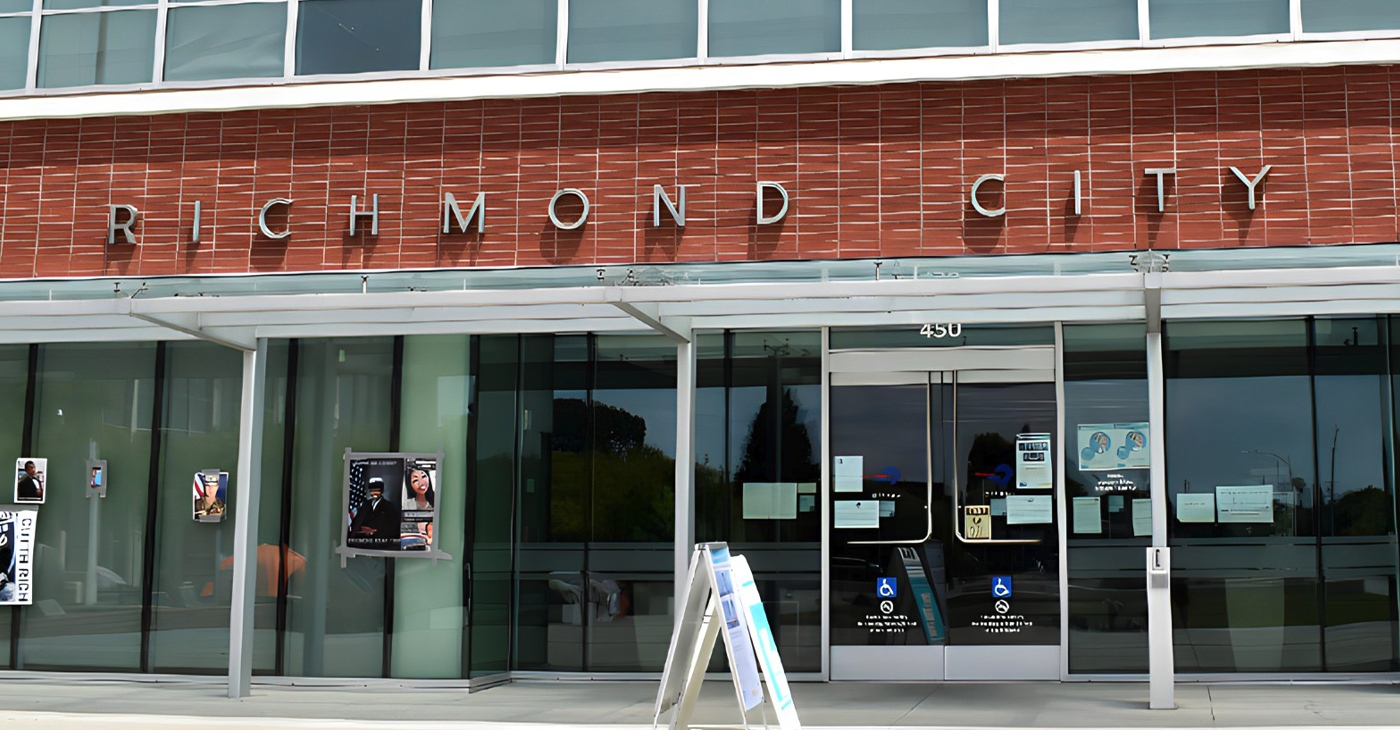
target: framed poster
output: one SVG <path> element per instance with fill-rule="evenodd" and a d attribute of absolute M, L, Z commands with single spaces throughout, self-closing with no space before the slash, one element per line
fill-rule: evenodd
<path fill-rule="evenodd" d="M 422 557 L 449 560 L 451 556 L 438 549 L 435 532 L 439 523 L 441 495 L 439 480 L 440 454 L 394 453 L 358 453 L 347 449 L 344 455 L 345 467 L 342 488 L 342 544 L 337 550 L 344 566 L 346 558 L 361 555 L 389 557 Z"/>
<path fill-rule="evenodd" d="M 33 549 L 38 510 L 18 510 L 14 511 L 0 511 L 0 605 L 31 605 L 33 601 Z"/>
<path fill-rule="evenodd" d="M 229 476 L 228 472 L 212 469 L 196 472 L 193 478 L 193 521 L 218 523 L 223 521 L 227 511 L 226 501 Z"/>
<path fill-rule="evenodd" d="M 1150 455 L 1148 440 L 1148 424 L 1144 422 L 1120 423 L 1080 424 L 1077 429 L 1077 439 L 1079 451 L 1079 470 L 1084 471 L 1102 471 L 1126 469 L 1145 469 L 1150 467 Z"/>
<path fill-rule="evenodd" d="M 22 457 L 16 460 L 16 472 L 14 494 L 14 503 L 19 504 L 45 504 L 47 492 L 47 459 L 35 457 Z"/>
<path fill-rule="evenodd" d="M 103 498 L 107 497 L 107 462 L 103 460 L 90 460 L 86 461 L 87 477 L 86 498 L 96 497 Z"/>

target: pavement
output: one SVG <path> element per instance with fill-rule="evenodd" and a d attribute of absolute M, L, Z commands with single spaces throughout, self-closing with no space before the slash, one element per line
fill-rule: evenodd
<path fill-rule="evenodd" d="M 0 728 L 130 730 L 135 727 L 181 730 L 185 728 L 399 730 L 537 730 L 551 727 L 584 730 L 636 730 L 650 727 L 657 684 L 645 681 L 526 681 L 473 692 L 454 688 L 255 686 L 252 698 L 226 699 L 224 686 L 208 682 L 97 681 L 9 676 L 0 682 Z M 795 683 L 792 690 L 799 715 L 806 728 L 922 728 L 996 730 L 1015 728 L 1371 728 L 1400 726 L 1400 686 L 1389 684 L 1179 684 L 1177 690 L 1178 710 L 1148 710 L 1145 683 Z M 704 687 L 694 722 L 702 727 L 735 726 L 741 722 L 730 683 L 710 680 Z M 749 715 L 751 724 L 763 725 L 757 709 Z"/>

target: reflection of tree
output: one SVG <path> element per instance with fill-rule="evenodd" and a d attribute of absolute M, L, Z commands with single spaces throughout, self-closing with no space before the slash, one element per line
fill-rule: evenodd
<path fill-rule="evenodd" d="M 551 445 L 551 527 L 554 535 L 597 541 L 648 541 L 669 540 L 673 537 L 674 493 L 674 459 L 658 448 L 645 443 L 647 425 L 645 419 L 622 408 L 595 402 L 590 405 L 581 399 L 555 399 L 554 404 L 554 428 Z M 587 442 L 591 419 L 593 431 L 592 449 Z M 591 511 L 593 525 L 588 524 Z"/>
<path fill-rule="evenodd" d="M 811 439 L 806 425 L 798 420 L 800 410 L 789 389 L 781 389 L 777 428 L 774 428 L 773 399 L 764 400 L 750 425 L 735 478 L 737 483 L 780 480 L 787 481 L 811 481 L 816 479 L 819 467 L 814 458 Z M 773 473 L 774 454 L 778 454 L 777 473 Z"/>
<path fill-rule="evenodd" d="M 1362 489 L 1349 492 L 1333 503 L 1332 514 L 1335 534 L 1339 536 L 1368 536 L 1387 535 L 1391 530 L 1389 517 L 1390 513 L 1390 500 L 1385 491 L 1371 484 Z"/>

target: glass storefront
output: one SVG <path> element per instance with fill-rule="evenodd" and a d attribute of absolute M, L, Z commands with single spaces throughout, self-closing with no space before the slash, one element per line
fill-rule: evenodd
<path fill-rule="evenodd" d="M 697 335 L 694 528 L 697 541 L 725 541 L 751 561 L 787 670 L 804 677 L 937 680 L 1135 675 L 1147 672 L 1147 617 L 1142 555 L 1152 536 L 1148 464 L 1131 439 L 1147 425 L 1147 361 L 1142 323 L 961 327 L 956 337 L 928 338 L 917 329 L 831 329 L 825 358 L 821 330 L 719 331 Z M 296 677 L 436 679 L 658 673 L 665 660 L 674 614 L 678 348 L 659 334 L 524 334 L 332 338 L 272 341 L 269 352 L 254 612 L 256 673 Z M 1394 455 L 1400 321 L 1387 316 L 1167 322 L 1164 329 L 1168 524 L 1177 671 L 1198 674 L 1350 674 L 1400 669 Z M 236 484 L 241 356 L 207 342 L 0 346 L 0 387 L 17 413 L 0 431 L 10 454 L 48 459 L 52 487 L 39 515 L 36 605 L 0 611 L 0 666 L 30 670 L 221 674 L 227 670 L 234 522 L 195 523 L 189 486 L 199 472 L 221 469 Z M 347 559 L 337 553 L 345 451 L 440 453 L 438 545 L 451 560 Z M 89 499 L 81 488 L 86 459 L 109 462 L 109 496 Z M 226 511 L 241 509 L 234 489 Z"/>

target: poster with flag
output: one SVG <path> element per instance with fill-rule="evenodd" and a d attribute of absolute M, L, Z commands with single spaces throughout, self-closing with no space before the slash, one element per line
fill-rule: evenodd
<path fill-rule="evenodd" d="M 344 507 L 343 518 L 344 542 L 340 551 L 343 556 L 366 555 L 444 558 L 449 557 L 439 550 L 435 540 L 439 511 L 438 471 L 441 459 L 440 455 L 397 453 L 358 453 L 347 450 L 345 457 Z"/>

